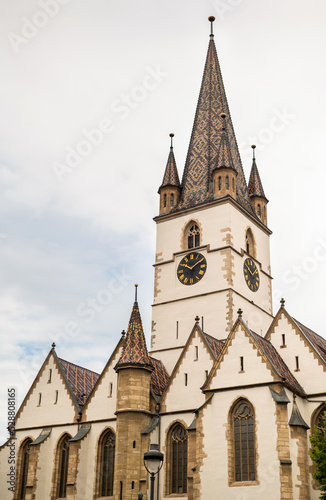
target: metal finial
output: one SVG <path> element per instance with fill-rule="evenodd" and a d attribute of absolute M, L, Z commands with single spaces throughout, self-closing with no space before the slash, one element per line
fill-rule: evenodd
<path fill-rule="evenodd" d="M 200 319 L 198 315 L 195 317 L 195 322 L 198 323 L 199 323 Z"/>
<path fill-rule="evenodd" d="M 253 150 L 253 160 L 255 160 L 255 153 L 256 145 L 253 145 L 251 146 Z"/>
<path fill-rule="evenodd" d="M 281 303 L 281 307 L 284 308 L 285 303 L 285 299 L 283 298 L 281 298 L 280 303 Z"/>
<path fill-rule="evenodd" d="M 133 286 L 135 286 L 135 302 L 137 302 L 137 292 L 138 284 L 137 283 Z"/>
<path fill-rule="evenodd" d="M 171 144 L 170 148 L 173 149 L 173 141 L 174 133 L 170 133 L 169 135 L 171 139 Z"/>
<path fill-rule="evenodd" d="M 52 348 L 53 350 L 56 346 L 55 342 L 53 342 L 52 344 Z"/>
<path fill-rule="evenodd" d="M 123 339 L 124 339 L 126 334 L 125 330 L 122 330 L 121 334 L 122 338 Z"/>
<path fill-rule="evenodd" d="M 210 36 L 213 37 L 214 37 L 213 28 L 213 22 L 215 21 L 215 17 L 213 16 L 211 16 L 207 19 L 210 21 L 211 25 L 211 31 Z"/>
<path fill-rule="evenodd" d="M 243 312 L 241 308 L 239 308 L 237 312 L 239 318 L 243 318 L 242 317 Z"/>

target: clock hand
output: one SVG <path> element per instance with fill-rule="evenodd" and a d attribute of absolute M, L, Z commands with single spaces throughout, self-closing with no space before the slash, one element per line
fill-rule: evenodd
<path fill-rule="evenodd" d="M 195 267 L 201 262 L 205 259 L 203 257 L 201 260 L 197 262 L 190 268 L 191 270 Z"/>

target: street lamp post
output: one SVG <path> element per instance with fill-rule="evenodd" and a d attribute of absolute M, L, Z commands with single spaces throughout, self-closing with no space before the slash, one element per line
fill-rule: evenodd
<path fill-rule="evenodd" d="M 154 500 L 154 488 L 155 476 L 161 469 L 163 465 L 164 457 L 163 453 L 160 452 L 157 444 L 151 444 L 149 451 L 144 453 L 144 464 L 146 469 L 150 475 L 150 500 Z"/>

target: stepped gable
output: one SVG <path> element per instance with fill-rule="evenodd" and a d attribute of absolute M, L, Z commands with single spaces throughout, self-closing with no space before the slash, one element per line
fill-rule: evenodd
<path fill-rule="evenodd" d="M 97 373 L 85 368 L 62 359 L 58 358 L 59 363 L 63 373 L 79 405 L 82 407 L 90 394 L 94 386 L 100 375 Z"/>
<path fill-rule="evenodd" d="M 292 374 L 287 366 L 279 354 L 271 343 L 267 340 L 254 332 L 251 329 L 250 332 L 257 343 L 265 355 L 279 375 L 284 378 L 286 383 L 289 387 L 289 388 L 302 396 L 305 396 L 305 391 L 296 379 Z"/>
<path fill-rule="evenodd" d="M 325 339 L 298 321 L 293 318 L 292 318 L 294 322 L 297 326 L 298 328 L 304 336 L 313 346 L 319 355 L 326 364 L 326 339 Z"/>
<path fill-rule="evenodd" d="M 153 366 L 147 350 L 145 338 L 139 309 L 137 300 L 135 301 L 133 307 L 130 318 L 125 342 L 121 356 L 116 366 L 117 369 L 123 366 L 131 366 L 129 365 L 141 366 L 153 369 Z"/>
<path fill-rule="evenodd" d="M 156 395 L 161 396 L 167 385 L 169 381 L 169 376 L 162 362 L 156 358 L 150 357 L 152 363 L 154 367 L 154 371 L 152 372 L 150 381 L 151 389 Z"/>
<path fill-rule="evenodd" d="M 213 36 L 211 34 L 208 50 L 196 112 L 186 161 L 182 181 L 182 191 L 180 201 L 173 211 L 188 209 L 214 200 L 213 192 L 212 173 L 218 162 L 218 153 L 222 135 L 223 120 L 221 114 L 226 113 L 225 120 L 233 166 L 237 172 L 237 200 L 251 215 L 255 215 L 250 202 L 248 191 L 228 105 Z"/>
<path fill-rule="evenodd" d="M 213 337 L 203 332 L 203 334 L 211 351 L 215 358 L 216 359 L 217 359 L 222 350 L 223 346 L 224 346 L 224 342 Z"/>

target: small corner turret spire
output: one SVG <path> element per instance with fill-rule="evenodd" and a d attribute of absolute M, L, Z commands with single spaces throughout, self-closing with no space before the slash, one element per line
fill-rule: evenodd
<path fill-rule="evenodd" d="M 253 209 L 260 220 L 267 226 L 267 218 L 266 207 L 268 200 L 265 195 L 262 184 L 259 174 L 258 169 L 256 162 L 256 158 L 255 153 L 256 145 L 252 145 L 253 155 L 252 162 L 252 166 L 250 175 L 248 187 L 249 195 Z"/>
<path fill-rule="evenodd" d="M 210 38 L 213 38 L 214 36 L 213 28 L 213 24 L 215 20 L 215 17 L 213 16 L 209 16 L 209 18 L 208 19 L 211 24 L 211 29 Z"/>
<path fill-rule="evenodd" d="M 160 215 L 169 212 L 177 203 L 179 199 L 181 188 L 175 159 L 173 149 L 173 143 L 174 133 L 170 133 L 169 136 L 171 140 L 170 147 L 170 151 L 162 183 L 158 191 L 160 195 Z"/>
<path fill-rule="evenodd" d="M 222 119 L 221 136 L 216 159 L 216 164 L 212 173 L 213 183 L 213 190 L 215 198 L 218 198 L 222 196 L 229 195 L 235 199 L 237 198 L 236 187 L 236 182 L 237 172 L 234 167 L 229 139 L 227 130 L 226 115 L 224 112 L 219 115 Z"/>

